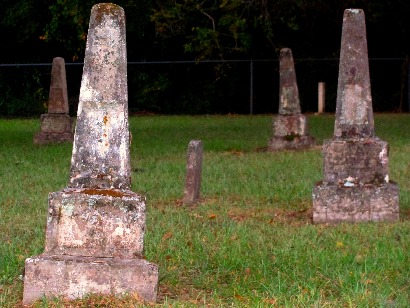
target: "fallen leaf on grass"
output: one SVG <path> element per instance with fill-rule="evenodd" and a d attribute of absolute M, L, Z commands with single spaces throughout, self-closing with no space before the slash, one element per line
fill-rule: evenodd
<path fill-rule="evenodd" d="M 245 274 L 245 276 L 249 276 L 251 272 L 251 269 L 249 268 L 245 268 L 244 272 Z"/>
<path fill-rule="evenodd" d="M 240 222 L 244 220 L 245 220 L 246 216 L 245 214 L 241 213 L 235 213 L 231 211 L 229 212 L 228 213 L 228 217 L 232 220 L 236 222 Z"/>
<path fill-rule="evenodd" d="M 166 240 L 172 237 L 173 235 L 173 233 L 172 232 L 168 232 L 164 234 L 162 238 L 162 240 Z"/>
<path fill-rule="evenodd" d="M 269 304 L 273 305 L 277 303 L 275 302 L 278 301 L 274 298 L 266 298 L 262 301 L 264 302 L 268 304 Z"/>
<path fill-rule="evenodd" d="M 275 255 L 271 255 L 271 259 L 272 261 L 276 261 L 276 256 Z"/>
<path fill-rule="evenodd" d="M 208 218 L 210 219 L 214 219 L 218 216 L 217 215 L 213 213 L 209 215 Z"/>

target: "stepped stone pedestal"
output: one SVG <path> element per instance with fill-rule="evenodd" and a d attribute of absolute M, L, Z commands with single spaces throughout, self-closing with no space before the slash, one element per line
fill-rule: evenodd
<path fill-rule="evenodd" d="M 131 173 L 129 147 L 128 106 L 126 70 L 125 18 L 123 8 L 112 4 L 97 4 L 92 8 L 87 42 L 77 118 L 77 124 L 74 140 L 69 185 L 61 191 L 49 193 L 45 250 L 43 254 L 26 259 L 25 266 L 23 304 L 27 305 L 44 297 L 64 297 L 70 299 L 80 298 L 91 293 L 122 295 L 126 293 L 135 295 L 143 301 L 155 302 L 157 297 L 158 275 L 158 266 L 144 259 L 143 241 L 145 232 L 146 214 L 145 198 L 131 191 Z"/>
<path fill-rule="evenodd" d="M 73 121 L 68 114 L 53 114 L 50 113 L 46 114 L 42 114 L 40 120 L 40 132 L 35 135 L 34 140 L 34 144 L 45 144 L 52 143 L 69 142 L 73 142 Z"/>
<path fill-rule="evenodd" d="M 337 99 L 335 127 L 333 138 L 325 141 L 323 145 L 324 168 L 324 179 L 316 184 L 313 189 L 313 223 L 336 223 L 343 222 L 384 221 L 393 222 L 399 220 L 399 190 L 398 185 L 389 179 L 389 148 L 387 143 L 375 136 L 370 86 L 364 13 L 358 9 L 349 9 L 344 13 Z"/>
<path fill-rule="evenodd" d="M 379 221 L 394 222 L 399 219 L 399 197 L 398 199 L 399 190 L 397 184 L 393 183 L 373 184 L 358 184 L 352 187 L 347 187 L 342 184 L 327 183 L 321 182 L 314 187 L 313 194 L 313 201 L 314 205 L 313 214 L 313 222 L 318 223 L 364 222 L 367 221 L 381 222 Z"/>
<path fill-rule="evenodd" d="M 25 263 L 24 296 L 24 302 L 29 303 L 44 296 L 50 297 L 61 296 L 70 299 L 78 298 L 90 293 L 114 294 L 135 293 L 144 300 L 154 302 L 157 294 L 158 272 L 157 266 L 143 259 L 143 239 L 145 228 L 145 198 L 130 191 L 119 190 L 67 188 L 58 192 L 50 193 L 46 235 L 45 252 L 41 255 L 27 259 Z"/>
<path fill-rule="evenodd" d="M 291 150 L 297 150 L 308 149 L 315 145 L 315 141 L 314 138 L 308 135 L 308 122 L 306 117 L 301 112 L 297 82 L 292 53 L 290 49 L 285 48 L 281 50 L 280 57 L 280 91 L 279 114 L 273 117 L 273 136 L 268 142 L 268 151 Z"/>
<path fill-rule="evenodd" d="M 315 143 L 314 138 L 308 135 L 308 122 L 306 117 L 302 114 L 293 114 L 291 115 L 277 115 L 273 117 L 273 126 L 274 136 L 269 140 L 268 147 L 269 151 L 274 151 L 286 149 L 291 150 L 299 150 L 311 148 Z"/>
<path fill-rule="evenodd" d="M 143 259 L 102 258 L 78 256 L 44 254 L 37 257 L 30 258 L 26 260 L 25 285 L 24 302 L 27 304 L 39 299 L 43 296 L 51 298 L 55 296 L 62 296 L 68 299 L 74 299 L 83 297 L 88 294 L 92 293 L 105 294 L 136 294 L 143 299 L 150 301 L 155 301 L 157 292 L 156 288 L 158 277 L 158 267 Z"/>

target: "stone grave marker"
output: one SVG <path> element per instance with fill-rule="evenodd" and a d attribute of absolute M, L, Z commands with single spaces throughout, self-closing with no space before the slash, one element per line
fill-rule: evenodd
<path fill-rule="evenodd" d="M 53 58 L 50 87 L 48 105 L 48 114 L 42 114 L 40 119 L 41 125 L 40 131 L 34 137 L 34 144 L 43 144 L 52 143 L 69 142 L 73 142 L 73 122 L 69 115 L 69 109 L 67 91 L 65 64 L 64 59 L 60 57 Z"/>
<path fill-rule="evenodd" d="M 143 249 L 146 215 L 145 197 L 131 191 L 128 118 L 127 69 L 125 31 L 125 18 L 123 8 L 113 4 L 98 4 L 92 7 L 85 57 L 78 112 L 78 118 L 74 141 L 69 185 L 61 191 L 50 193 L 47 222 L 45 249 L 44 254 L 26 259 L 24 281 L 23 304 L 29 304 L 43 297 L 61 296 L 70 299 L 80 298 L 89 293 L 112 294 L 118 295 L 126 293 L 135 295 L 146 301 L 155 302 L 157 294 L 158 276 L 158 266 L 143 259 Z"/>
<path fill-rule="evenodd" d="M 308 135 L 308 122 L 306 117 L 301 112 L 300 102 L 292 51 L 288 48 L 283 48 L 280 52 L 280 91 L 279 110 L 278 115 L 274 116 L 273 121 L 273 136 L 268 143 L 268 151 L 289 150 L 295 150 L 308 149 L 315 145 L 314 138 Z"/>
<path fill-rule="evenodd" d="M 324 179 L 315 185 L 313 192 L 313 223 L 327 223 L 373 221 L 397 221 L 399 217 L 399 186 L 389 179 L 389 148 L 387 143 L 375 136 L 367 48 L 365 20 L 364 12 L 359 9 L 349 9 L 344 11 L 341 45 L 335 126 L 333 139 L 325 140 L 323 145 L 324 167 Z"/>
<path fill-rule="evenodd" d="M 197 201 L 200 195 L 200 191 L 202 170 L 203 152 L 203 148 L 202 141 L 198 140 L 191 140 L 188 146 L 187 154 L 186 177 L 184 192 L 183 203 L 186 204 L 191 204 Z"/>

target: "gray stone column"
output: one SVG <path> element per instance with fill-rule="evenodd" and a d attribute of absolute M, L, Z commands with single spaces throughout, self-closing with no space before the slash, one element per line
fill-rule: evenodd
<path fill-rule="evenodd" d="M 335 127 L 333 139 L 325 140 L 323 146 L 324 168 L 324 179 L 315 185 L 313 192 L 313 222 L 318 223 L 327 223 L 373 221 L 397 221 L 399 217 L 399 192 L 398 185 L 389 179 L 389 148 L 387 143 L 374 135 L 374 126 L 368 62 L 364 11 L 357 9 L 349 9 L 344 12 L 341 46 Z"/>
<path fill-rule="evenodd" d="M 48 114 L 42 114 L 40 119 L 41 125 L 40 132 L 35 134 L 34 139 L 34 144 L 41 144 L 54 143 L 69 142 L 73 142 L 73 122 L 69 115 L 69 109 L 67 91 L 65 64 L 64 59 L 60 57 L 53 58 L 50 87 L 48 105 Z"/>
<path fill-rule="evenodd" d="M 71 164 L 70 185 L 61 191 L 50 193 L 47 222 L 45 249 L 43 254 L 26 259 L 24 281 L 23 304 L 29 304 L 43 296 L 48 297 L 60 296 L 71 299 L 80 298 L 90 293 L 111 294 L 133 294 L 146 301 L 155 302 L 157 294 L 158 276 L 158 267 L 144 259 L 143 255 L 146 214 L 145 198 L 131 191 L 129 148 L 127 80 L 126 71 L 126 61 L 125 18 L 123 8 L 113 4 L 97 4 L 92 8 L 85 57 L 85 61 L 78 112 L 78 121 L 75 134 Z"/>
<path fill-rule="evenodd" d="M 77 117 L 77 121 L 71 166 L 70 187 L 77 187 L 115 188 L 130 189 L 130 169 L 129 146 L 128 111 L 127 74 L 125 23 L 122 8 L 100 4 L 94 7 L 91 16 L 88 35 Z"/>
<path fill-rule="evenodd" d="M 336 109 L 336 115 L 334 135 L 336 137 L 355 138 L 353 137 L 365 138 L 374 136 L 374 124 L 369 70 L 366 31 L 364 12 L 358 9 L 345 10 L 343 20 L 339 72 Z"/>
<path fill-rule="evenodd" d="M 191 140 L 188 146 L 187 154 L 186 175 L 186 179 L 185 183 L 183 203 L 185 204 L 189 204 L 193 203 L 199 199 L 201 182 L 202 170 L 203 152 L 203 148 L 202 141 L 198 140 Z"/>
<path fill-rule="evenodd" d="M 308 124 L 307 119 L 301 112 L 298 87 L 296 77 L 292 52 L 289 48 L 283 48 L 280 53 L 280 82 L 279 105 L 279 114 L 273 117 L 273 136 L 268 143 L 268 151 L 289 150 L 298 150 L 307 149 L 314 146 L 315 142 L 313 138 L 308 135 Z"/>

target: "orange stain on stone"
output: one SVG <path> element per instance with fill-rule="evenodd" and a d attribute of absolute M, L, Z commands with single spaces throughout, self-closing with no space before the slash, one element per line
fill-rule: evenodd
<path fill-rule="evenodd" d="M 118 190 L 108 189 L 85 189 L 81 191 L 82 193 L 90 195 L 99 195 L 117 197 L 122 197 L 125 195 L 127 195 Z"/>

